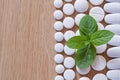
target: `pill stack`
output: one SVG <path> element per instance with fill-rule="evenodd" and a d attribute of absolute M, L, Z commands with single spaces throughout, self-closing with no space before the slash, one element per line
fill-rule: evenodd
<path fill-rule="evenodd" d="M 120 80 L 120 0 L 106 0 L 107 2 L 104 6 L 104 10 L 106 11 L 107 15 L 105 17 L 105 22 L 108 24 L 105 29 L 112 31 L 115 35 L 112 39 L 108 44 L 112 46 L 114 47 L 109 48 L 107 51 L 107 55 L 112 58 L 114 59 L 109 60 L 107 63 L 107 67 L 109 70 L 106 74 L 109 79 L 114 80 Z"/>

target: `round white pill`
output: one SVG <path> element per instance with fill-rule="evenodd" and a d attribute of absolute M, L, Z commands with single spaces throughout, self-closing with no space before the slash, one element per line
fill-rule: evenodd
<path fill-rule="evenodd" d="M 73 49 L 69 48 L 67 45 L 64 47 L 64 51 L 66 55 L 73 55 L 75 53 L 75 49 Z"/>
<path fill-rule="evenodd" d="M 72 4 L 68 3 L 64 5 L 63 8 L 63 12 L 67 15 L 72 15 L 74 12 L 74 6 Z"/>
<path fill-rule="evenodd" d="M 64 56 L 61 54 L 56 54 L 54 57 L 54 61 L 57 63 L 62 63 L 64 60 Z"/>
<path fill-rule="evenodd" d="M 76 0 L 74 4 L 75 10 L 78 12 L 84 12 L 88 10 L 89 5 L 87 1 L 85 0 Z"/>
<path fill-rule="evenodd" d="M 54 80 L 64 80 L 63 76 L 59 75 L 57 76 L 56 76 Z"/>
<path fill-rule="evenodd" d="M 87 77 L 82 77 L 78 80 L 91 80 Z"/>
<path fill-rule="evenodd" d="M 56 21 L 54 24 L 54 29 L 58 31 L 64 30 L 63 29 L 63 23 L 60 21 Z"/>
<path fill-rule="evenodd" d="M 77 14 L 75 18 L 75 22 L 78 27 L 81 20 L 85 15 L 86 14 Z"/>
<path fill-rule="evenodd" d="M 60 10 L 56 10 L 54 13 L 54 18 L 58 20 L 62 19 L 63 17 L 63 12 Z"/>
<path fill-rule="evenodd" d="M 99 30 L 103 30 L 104 28 L 103 24 L 101 23 L 97 23 L 98 27 Z"/>
<path fill-rule="evenodd" d="M 63 24 L 65 28 L 70 29 L 74 27 L 74 19 L 71 17 L 67 17 L 63 20 Z"/>
<path fill-rule="evenodd" d="M 54 48 L 56 52 L 62 52 L 64 49 L 64 45 L 60 43 L 56 43 L 58 44 L 55 44 L 55 48 Z"/>
<path fill-rule="evenodd" d="M 106 60 L 103 56 L 99 55 L 97 55 L 95 60 L 93 64 L 91 65 L 93 69 L 97 71 L 101 71 L 101 70 L 105 69 L 106 65 Z"/>
<path fill-rule="evenodd" d="M 75 61 L 72 57 L 68 57 L 64 59 L 64 63 L 63 63 L 66 68 L 73 68 L 75 65 Z"/>
<path fill-rule="evenodd" d="M 56 32 L 54 36 L 55 40 L 58 41 L 58 42 L 63 40 L 64 39 L 63 34 L 62 32 Z"/>
<path fill-rule="evenodd" d="M 60 64 L 56 66 L 55 69 L 56 73 L 61 74 L 63 73 L 65 69 L 63 65 L 61 64 Z"/>
<path fill-rule="evenodd" d="M 63 75 L 64 75 L 65 80 L 74 80 L 75 76 L 75 72 L 71 69 L 67 69 L 64 73 Z"/>
<path fill-rule="evenodd" d="M 108 80 L 106 76 L 104 74 L 100 73 L 99 73 L 95 75 L 92 80 Z"/>
<path fill-rule="evenodd" d="M 96 5 L 100 5 L 105 1 L 103 0 L 90 0 L 91 4 Z"/>
<path fill-rule="evenodd" d="M 78 68 L 76 65 L 76 69 L 79 74 L 84 75 L 89 73 L 91 69 L 90 65 L 88 68 Z"/>
<path fill-rule="evenodd" d="M 97 46 L 96 45 L 96 50 L 97 54 L 101 54 L 101 53 L 105 52 L 105 51 L 107 48 L 107 44 L 103 44 L 105 45 Z"/>
<path fill-rule="evenodd" d="M 74 36 L 75 36 L 75 33 L 73 31 L 69 30 L 65 32 L 64 35 L 64 39 L 67 41 Z"/>
<path fill-rule="evenodd" d="M 80 36 L 80 31 L 78 29 L 76 32 L 76 36 Z"/>
<path fill-rule="evenodd" d="M 63 1 L 61 0 L 54 0 L 54 6 L 57 8 L 61 8 L 63 4 Z"/>
<path fill-rule="evenodd" d="M 105 15 L 105 14 L 104 10 L 100 7 L 94 7 L 90 10 L 89 15 L 91 16 L 97 21 L 99 22 L 103 20 Z"/>
<path fill-rule="evenodd" d="M 72 2 L 72 0 L 65 0 L 65 2 Z"/>

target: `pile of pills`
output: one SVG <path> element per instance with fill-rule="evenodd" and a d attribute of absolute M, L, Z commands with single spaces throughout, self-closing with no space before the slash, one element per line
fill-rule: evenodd
<path fill-rule="evenodd" d="M 76 72 L 84 76 L 82 77 L 81 77 L 77 80 L 107 80 L 109 79 L 114 80 L 118 80 L 120 79 L 120 75 L 117 74 L 120 74 L 120 51 L 120 0 L 54 0 L 54 6 L 56 9 L 53 14 L 54 17 L 56 21 L 54 24 L 54 28 L 56 31 L 56 33 L 54 35 L 54 39 L 55 39 L 57 43 L 55 44 L 54 49 L 56 51 L 56 55 L 54 57 L 54 61 L 55 61 L 57 65 L 56 64 L 55 70 L 58 75 L 53 79 L 56 80 L 75 80 L 76 76 Z M 82 69 L 77 67 L 75 64 L 75 59 L 74 61 L 73 55 L 74 55 L 76 50 L 70 48 L 66 45 L 62 43 L 68 41 L 71 37 L 80 35 L 80 34 L 79 30 L 75 31 L 72 29 L 79 26 L 79 23 L 84 16 L 88 14 L 94 18 L 97 22 L 99 31 L 104 29 L 112 31 L 116 35 L 107 43 L 110 45 L 115 47 L 110 48 L 107 50 L 107 45 L 107 44 L 102 45 L 100 46 L 96 46 L 97 55 L 95 60 L 93 64 L 87 68 Z M 99 72 L 100 71 L 104 70 L 106 67 L 106 65 L 108 69 L 111 69 L 105 74 L 107 75 L 100 73 L 93 75 L 93 78 L 91 79 L 85 75 L 89 73 L 92 69 Z M 102 55 L 106 50 L 108 51 L 106 52 L 107 56 L 115 59 L 112 59 L 107 62 L 105 58 Z M 104 20 L 108 25 L 104 27 L 104 26 L 101 22 Z M 103 4 L 103 2 L 106 2 L 103 7 L 103 8 L 99 5 Z M 93 5 L 93 7 L 90 7 L 90 5 Z M 74 19 L 73 17 L 74 14 Z M 106 13 L 108 14 L 105 14 Z M 74 68 L 76 69 L 73 69 Z"/>

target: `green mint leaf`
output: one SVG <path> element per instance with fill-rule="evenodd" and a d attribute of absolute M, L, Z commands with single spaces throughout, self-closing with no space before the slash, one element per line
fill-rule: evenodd
<path fill-rule="evenodd" d="M 81 35 L 87 36 L 91 36 L 92 34 L 98 30 L 98 26 L 96 20 L 92 17 L 88 15 L 86 16 L 84 16 L 81 20 L 79 26 L 79 30 Z"/>
<path fill-rule="evenodd" d="M 97 46 L 105 44 L 111 40 L 114 35 L 115 34 L 107 30 L 98 30 L 98 31 L 94 33 L 91 37 L 91 42 L 95 45 Z"/>
<path fill-rule="evenodd" d="M 78 49 L 84 46 L 86 39 L 86 37 L 84 36 L 75 36 L 71 38 L 66 42 L 68 43 L 66 43 L 69 48 Z"/>
<path fill-rule="evenodd" d="M 95 49 L 94 45 L 90 44 L 89 46 L 85 46 L 81 48 L 78 50 L 77 51 L 75 55 L 75 59 L 76 65 L 80 68 L 86 68 L 90 66 L 94 61 L 96 57 L 96 47 Z"/>

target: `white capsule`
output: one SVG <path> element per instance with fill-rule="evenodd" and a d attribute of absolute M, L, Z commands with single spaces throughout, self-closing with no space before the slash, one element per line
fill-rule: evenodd
<path fill-rule="evenodd" d="M 75 22 L 78 27 L 81 20 L 85 15 L 86 14 L 77 14 L 75 18 Z"/>
<path fill-rule="evenodd" d="M 67 15 L 72 15 L 74 12 L 74 6 L 72 4 L 68 3 L 64 5 L 63 8 L 63 12 Z"/>
<path fill-rule="evenodd" d="M 100 73 L 99 73 L 95 75 L 92 80 L 108 80 L 106 76 L 104 74 Z"/>
<path fill-rule="evenodd" d="M 55 40 L 58 41 L 58 42 L 63 40 L 64 39 L 63 34 L 62 32 L 56 32 L 54 36 Z"/>
<path fill-rule="evenodd" d="M 104 10 L 100 7 L 94 7 L 90 10 L 89 15 L 91 16 L 97 21 L 99 22 L 103 20 L 105 15 L 105 14 Z"/>
<path fill-rule="evenodd" d="M 107 51 L 107 55 L 110 57 L 114 57 L 112 58 L 116 57 L 120 57 L 120 47 L 112 47 L 111 49 L 110 47 Z"/>
<path fill-rule="evenodd" d="M 105 45 L 97 46 L 96 45 L 96 50 L 97 54 L 101 54 L 101 53 L 105 52 L 105 51 L 107 48 L 107 44 L 103 44 Z"/>
<path fill-rule="evenodd" d="M 73 31 L 69 30 L 65 32 L 64 35 L 64 39 L 67 41 L 74 36 L 75 36 L 75 33 Z"/>
<path fill-rule="evenodd" d="M 60 10 L 56 10 L 54 13 L 54 18 L 58 20 L 62 19 L 63 17 L 63 12 Z"/>
<path fill-rule="evenodd" d="M 63 29 L 63 23 L 60 21 L 56 21 L 54 24 L 54 29 L 58 31 L 64 30 Z"/>
<path fill-rule="evenodd" d="M 106 3 L 104 6 L 104 10 L 109 13 L 120 13 L 120 3 L 116 2 L 112 2 L 114 3 Z"/>
<path fill-rule="evenodd" d="M 79 74 L 84 75 L 88 74 L 90 72 L 91 68 L 90 66 L 87 68 L 78 68 L 76 65 L 76 69 Z"/>
<path fill-rule="evenodd" d="M 54 57 L 54 61 L 57 63 L 62 63 L 64 60 L 64 56 L 61 54 L 56 54 Z"/>
<path fill-rule="evenodd" d="M 61 8 L 63 4 L 63 1 L 61 0 L 54 0 L 54 6 L 57 8 Z"/>
<path fill-rule="evenodd" d="M 75 61 L 72 57 L 68 57 L 64 59 L 64 66 L 67 68 L 73 68 L 75 65 Z"/>
<path fill-rule="evenodd" d="M 93 69 L 97 71 L 101 71 L 101 70 L 105 69 L 106 65 L 106 59 L 102 56 L 98 55 L 97 57 L 96 55 L 96 58 L 93 64 L 91 65 Z"/>
<path fill-rule="evenodd" d="M 87 77 L 82 77 L 78 80 L 91 80 Z"/>
<path fill-rule="evenodd" d="M 116 46 L 120 46 L 120 36 L 118 35 L 114 35 L 112 39 L 108 42 L 109 45 Z"/>
<path fill-rule="evenodd" d="M 114 80 L 120 80 L 120 70 L 109 70 L 106 74 L 109 79 Z"/>
<path fill-rule="evenodd" d="M 54 80 L 64 80 L 63 76 L 59 75 L 57 76 L 56 76 Z"/>
<path fill-rule="evenodd" d="M 100 5 L 105 1 L 103 0 L 90 0 L 90 2 L 94 5 Z"/>
<path fill-rule="evenodd" d="M 65 0 L 65 2 L 72 2 L 72 0 Z"/>
<path fill-rule="evenodd" d="M 97 23 L 98 27 L 98 30 L 103 30 L 104 28 L 103 24 L 101 23 Z"/>
<path fill-rule="evenodd" d="M 74 4 L 74 6 L 77 12 L 83 12 L 87 11 L 89 6 L 88 1 L 84 0 L 76 0 Z"/>
<path fill-rule="evenodd" d="M 56 52 L 63 52 L 64 46 L 63 44 L 59 43 L 57 43 L 54 48 Z"/>
<path fill-rule="evenodd" d="M 61 64 L 60 64 L 56 66 L 55 69 L 56 73 L 61 74 L 63 73 L 65 69 L 63 65 Z"/>
<path fill-rule="evenodd" d="M 63 24 L 65 28 L 70 29 L 74 27 L 74 19 L 71 17 L 67 17 L 63 20 Z"/>
<path fill-rule="evenodd" d="M 120 2 L 120 0 L 107 0 L 105 1 L 112 2 Z"/>
<path fill-rule="evenodd" d="M 110 31 L 114 33 L 115 34 L 120 35 L 120 24 L 113 24 L 111 25 L 107 25 L 105 28 L 105 29 Z"/>
<path fill-rule="evenodd" d="M 119 24 L 120 22 L 120 13 L 115 13 L 113 14 L 107 14 L 104 19 L 105 19 L 105 22 L 109 24 Z"/>
<path fill-rule="evenodd" d="M 73 49 L 69 48 L 67 45 L 64 47 L 64 51 L 66 55 L 73 55 L 75 53 L 75 49 Z"/>
<path fill-rule="evenodd" d="M 64 75 L 65 80 L 74 80 L 75 76 L 75 72 L 71 69 L 67 69 L 64 73 L 63 75 Z"/>
<path fill-rule="evenodd" d="M 76 36 L 80 36 L 80 31 L 78 29 L 76 32 Z"/>

